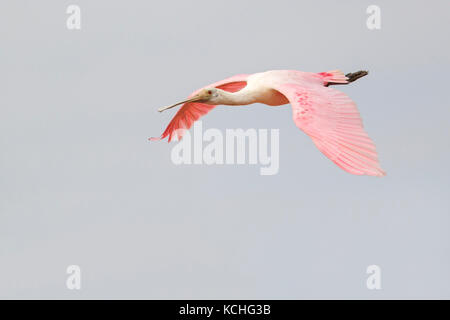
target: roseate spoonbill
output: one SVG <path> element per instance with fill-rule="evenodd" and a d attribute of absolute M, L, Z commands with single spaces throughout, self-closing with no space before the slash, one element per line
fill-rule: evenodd
<path fill-rule="evenodd" d="M 252 74 L 239 74 L 207 86 L 195 91 L 185 100 L 157 110 L 161 112 L 179 105 L 182 105 L 165 130 L 159 138 L 150 138 L 150 140 L 159 140 L 168 137 L 169 143 L 173 138 L 181 139 L 184 130 L 189 129 L 195 121 L 219 105 L 227 105 L 234 106 L 261 103 L 271 106 L 278 106 L 291 103 L 293 111 L 293 119 L 297 127 L 309 135 L 319 150 L 341 168 L 350 173 L 358 175 L 385 176 L 385 172 L 380 167 L 375 146 L 363 128 L 362 121 L 355 104 L 346 94 L 328 86 L 333 85 L 350 83 L 368 74 L 365 70 L 345 75 L 339 70 L 317 73 L 304 72 L 293 70 L 274 70 L 265 72 Z"/>

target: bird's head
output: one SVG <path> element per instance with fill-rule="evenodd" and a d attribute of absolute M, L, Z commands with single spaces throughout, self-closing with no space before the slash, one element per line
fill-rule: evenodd
<path fill-rule="evenodd" d="M 202 89 L 198 94 L 198 96 L 200 100 L 197 101 L 201 102 L 210 102 L 208 103 L 214 102 L 214 101 L 219 95 L 220 91 L 216 88 L 204 88 L 206 89 Z"/>
<path fill-rule="evenodd" d="M 159 112 L 172 108 L 181 104 L 189 103 L 190 102 L 199 102 L 211 104 L 214 104 L 214 102 L 219 96 L 219 90 L 216 88 L 206 88 L 199 91 L 199 92 L 188 99 L 174 104 L 169 106 L 158 109 Z"/>

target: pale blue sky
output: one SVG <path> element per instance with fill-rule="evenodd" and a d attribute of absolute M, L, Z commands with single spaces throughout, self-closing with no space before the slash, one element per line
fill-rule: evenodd
<path fill-rule="evenodd" d="M 0 12 L 0 298 L 289 298 L 450 298 L 450 204 L 449 97 L 450 51 L 447 39 L 449 2 L 445 1 L 247 1 L 20 1 L 1 1 Z M 147 142 L 147 137 L 161 134 L 174 112 L 156 113 L 156 109 L 185 97 L 196 88 L 238 73 L 252 73 L 275 69 L 294 69 L 319 72 L 338 68 L 346 72 L 369 69 L 370 75 L 347 87 L 340 87 L 358 104 L 366 129 L 377 145 L 382 166 L 389 174 L 383 178 L 353 176 L 339 169 L 318 151 L 308 137 L 293 124 L 290 106 L 278 107 L 218 108 L 203 119 L 203 128 L 274 128 L 280 130 L 280 174 L 261 177 L 258 166 L 174 166 L 170 160 L 171 144 Z M 82 270 L 82 291 L 69 291 L 65 286 L 67 265 L 78 264 Z M 382 291 L 370 291 L 365 287 L 367 265 L 378 264 L 382 270 Z M 382 30 L 371 31 L 366 28 L 366 7 L 372 3 L 381 6 Z M 66 30 L 67 5 L 78 4 L 82 11 L 82 30 Z"/>

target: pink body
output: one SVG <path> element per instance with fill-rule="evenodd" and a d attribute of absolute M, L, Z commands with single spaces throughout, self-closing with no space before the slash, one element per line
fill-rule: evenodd
<path fill-rule="evenodd" d="M 363 128 L 362 122 L 355 103 L 345 94 L 333 88 L 324 86 L 329 82 L 336 83 L 347 83 L 347 79 L 343 73 L 338 70 L 319 73 L 313 73 L 290 70 L 275 70 L 249 75 L 237 75 L 207 86 L 192 93 L 189 97 L 194 97 L 206 88 L 215 88 L 220 95 L 219 100 L 213 101 L 189 102 L 182 105 L 163 133 L 160 138 L 151 138 L 151 140 L 161 139 L 168 137 L 169 142 L 174 138 L 181 138 L 184 130 L 189 129 L 194 122 L 214 108 L 216 104 L 235 105 L 246 105 L 254 103 L 261 103 L 274 106 L 290 103 L 293 110 L 293 119 L 296 125 L 311 137 L 318 149 L 341 168 L 353 174 L 380 176 L 386 175 L 379 165 L 375 146 Z"/>

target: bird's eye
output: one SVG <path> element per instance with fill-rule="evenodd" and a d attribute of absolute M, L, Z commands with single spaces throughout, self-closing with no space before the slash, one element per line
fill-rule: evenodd
<path fill-rule="evenodd" d="M 208 90 L 208 94 L 212 94 L 212 91 L 210 90 Z"/>

